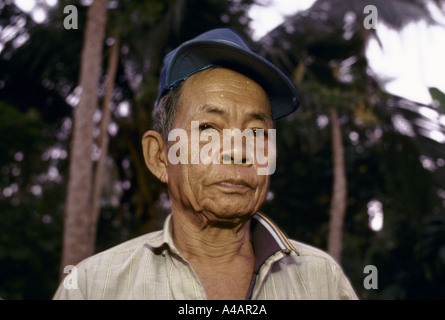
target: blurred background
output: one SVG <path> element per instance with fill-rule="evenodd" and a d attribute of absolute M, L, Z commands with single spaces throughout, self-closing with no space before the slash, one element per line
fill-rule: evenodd
<path fill-rule="evenodd" d="M 66 265 L 134 237 L 160 228 L 170 209 L 166 189 L 144 166 L 140 143 L 143 133 L 152 126 L 150 116 L 157 92 L 158 78 L 163 56 L 180 43 L 212 28 L 229 26 L 246 37 L 253 48 L 280 67 L 297 84 L 303 102 L 298 112 L 276 122 L 278 151 L 278 163 L 263 211 L 279 224 L 290 237 L 326 250 L 340 262 L 361 299 L 445 299 L 445 1 L 409 0 L 310 0 L 145 0 L 74 1 L 52 0 L 0 0 L 0 299 L 51 299 Z M 366 265 L 374 265 L 378 271 L 377 285 L 370 289 L 364 286 Z"/>

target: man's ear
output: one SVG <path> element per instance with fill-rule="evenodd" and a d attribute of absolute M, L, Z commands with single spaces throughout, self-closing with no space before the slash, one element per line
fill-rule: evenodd
<path fill-rule="evenodd" d="M 168 179 L 167 166 L 168 162 L 165 150 L 165 143 L 160 133 L 152 130 L 148 130 L 144 135 L 142 139 L 142 145 L 143 153 L 146 165 L 149 170 L 162 182 L 167 183 Z"/>

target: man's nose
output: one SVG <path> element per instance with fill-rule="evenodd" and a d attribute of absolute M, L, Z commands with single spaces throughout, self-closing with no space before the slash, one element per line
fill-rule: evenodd
<path fill-rule="evenodd" d="M 225 164 L 243 164 L 248 165 L 252 164 L 251 160 L 250 162 L 247 156 L 243 155 L 240 156 L 232 155 L 232 153 L 223 154 L 222 159 L 222 163 Z"/>
<path fill-rule="evenodd" d="M 223 142 L 223 149 L 221 153 L 221 159 L 223 164 L 232 164 L 253 165 L 253 145 L 251 146 L 252 143 L 245 137 L 236 137 L 232 134 L 229 140 L 226 135 Z"/>

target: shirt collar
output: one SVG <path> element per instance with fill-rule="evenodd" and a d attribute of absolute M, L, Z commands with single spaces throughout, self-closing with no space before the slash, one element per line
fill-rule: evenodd
<path fill-rule="evenodd" d="M 179 253 L 174 243 L 172 235 L 171 214 L 169 214 L 166 218 L 164 222 L 163 229 L 160 231 L 154 233 L 153 236 L 147 239 L 147 243 L 151 248 L 155 249 L 155 252 L 161 250 L 165 247 L 166 250 L 167 246 L 172 252 Z"/>
<path fill-rule="evenodd" d="M 253 217 L 251 221 L 251 233 L 252 245 L 255 255 L 255 265 L 254 269 L 255 273 L 258 273 L 260 268 L 267 259 L 274 254 L 280 251 L 288 254 L 292 251 L 296 251 L 296 250 L 285 233 L 268 217 L 264 213 L 258 212 Z"/>
<path fill-rule="evenodd" d="M 255 255 L 255 271 L 258 271 L 262 264 L 271 256 L 279 251 L 281 251 L 288 254 L 289 253 L 296 250 L 284 232 L 268 217 L 264 214 L 259 212 L 252 217 L 251 224 L 251 233 L 252 245 Z M 156 232 L 153 236 L 148 239 L 147 244 L 158 251 L 168 247 L 172 253 L 180 255 L 179 251 L 175 246 L 172 235 L 171 214 L 166 217 L 162 232 Z"/>

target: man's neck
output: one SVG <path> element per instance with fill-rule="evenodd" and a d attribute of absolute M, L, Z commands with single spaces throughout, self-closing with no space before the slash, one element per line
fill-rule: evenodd
<path fill-rule="evenodd" d="M 186 260 L 188 261 L 202 283 L 208 299 L 245 299 L 251 281 L 254 268 L 255 257 L 250 239 L 250 219 L 241 219 L 230 224 L 225 221 L 221 223 L 210 222 L 204 216 L 194 213 L 179 211 L 173 211 L 172 219 L 173 229 L 173 239 L 176 246 Z"/>
<path fill-rule="evenodd" d="M 202 217 L 194 214 L 173 213 L 172 217 L 173 227 L 173 238 L 176 246 L 186 259 L 196 259 L 202 262 L 209 262 L 217 260 L 219 263 L 230 262 L 236 257 L 253 258 L 253 252 L 250 240 L 250 220 L 246 221 L 241 220 L 234 224 L 222 223 L 213 223 Z"/>

